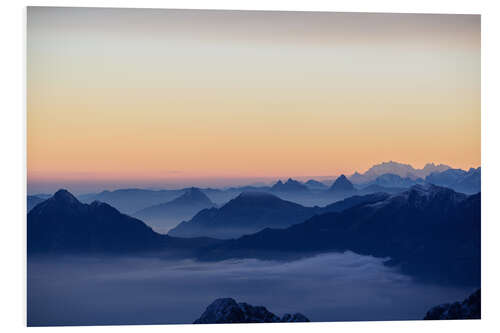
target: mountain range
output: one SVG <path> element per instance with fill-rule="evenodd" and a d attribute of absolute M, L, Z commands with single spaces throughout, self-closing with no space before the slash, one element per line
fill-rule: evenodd
<path fill-rule="evenodd" d="M 454 169 L 442 164 L 437 165 L 430 163 L 421 169 L 415 169 L 410 165 L 390 161 L 375 165 L 362 175 L 357 173 L 349 177 L 342 175 L 333 181 L 321 181 L 310 179 L 304 183 L 291 178 L 284 182 L 280 180 L 271 186 L 242 186 L 223 189 L 209 188 L 198 189 L 205 194 L 215 206 L 222 206 L 243 192 L 252 191 L 267 192 L 278 196 L 282 199 L 298 203 L 305 206 L 324 206 L 336 200 L 340 200 L 352 195 L 362 195 L 379 192 L 383 192 L 395 194 L 417 184 L 430 183 L 441 186 L 449 187 L 459 192 L 470 194 L 478 193 L 481 188 L 481 168 L 465 170 Z M 124 213 L 134 215 L 139 214 L 139 211 L 158 205 L 165 204 L 177 198 L 191 188 L 154 190 L 142 189 L 122 189 L 79 195 L 78 199 L 86 204 L 95 201 L 106 202 Z M 145 220 L 156 228 L 155 221 L 149 221 L 147 216 L 144 216 Z M 38 198 L 45 199 L 51 195 L 39 194 Z M 188 215 L 176 222 L 189 219 Z M 169 225 L 173 224 L 175 220 L 168 220 Z M 32 209 L 31 199 L 28 207 Z"/>
<path fill-rule="evenodd" d="M 168 235 L 180 237 L 193 237 L 204 236 L 222 239 L 226 239 L 238 237 L 242 235 L 256 232 L 267 227 L 283 228 L 303 221 L 310 217 L 314 214 L 314 209 L 291 202 L 283 200 L 272 194 L 265 192 L 254 192 L 250 191 L 241 193 L 239 196 L 231 200 L 220 208 L 213 208 L 203 210 L 197 214 L 189 221 L 183 222 L 171 230 Z"/>
<path fill-rule="evenodd" d="M 307 207 L 283 200 L 269 193 L 255 192 L 244 192 L 220 208 L 203 209 L 191 221 L 182 223 L 166 235 L 158 234 L 140 220 L 123 214 L 108 204 L 96 201 L 89 204 L 82 203 L 66 190 L 61 190 L 37 205 L 28 213 L 27 220 L 28 253 L 140 253 L 155 252 L 164 254 L 179 251 L 202 260 L 222 260 L 232 258 L 249 258 L 276 259 L 309 256 L 318 253 L 352 251 L 359 254 L 391 258 L 385 264 L 399 267 L 403 272 L 424 279 L 448 283 L 479 284 L 480 276 L 480 234 L 481 194 L 466 195 L 447 188 L 428 184 L 415 186 L 396 194 L 379 193 L 361 196 L 353 196 L 323 207 Z M 217 240 L 206 236 L 238 239 Z"/>
<path fill-rule="evenodd" d="M 267 228 L 257 233 L 218 244 L 199 255 L 201 260 L 215 260 L 252 257 L 266 259 L 333 251 L 338 252 L 349 250 L 360 254 L 391 258 L 387 265 L 396 265 L 409 274 L 425 279 L 450 283 L 479 284 L 480 278 L 480 194 L 468 196 L 449 189 L 432 185 L 415 185 L 408 190 L 399 194 L 388 196 L 383 200 L 359 205 L 338 212 L 316 215 L 304 222 L 296 224 L 285 229 L 275 229 Z"/>
<path fill-rule="evenodd" d="M 384 162 L 373 166 L 364 173 L 362 174 L 356 172 L 349 177 L 350 181 L 356 184 L 361 184 L 370 182 L 374 180 L 379 176 L 386 174 L 394 174 L 404 178 L 416 179 L 420 178 L 424 178 L 428 175 L 434 172 L 441 172 L 451 168 L 449 166 L 442 164 L 437 165 L 433 163 L 428 163 L 421 169 L 417 169 L 409 164 L 405 164 L 392 161 Z"/>
<path fill-rule="evenodd" d="M 328 212 L 336 212 L 364 203 L 372 203 L 386 198 L 388 194 L 380 193 L 362 196 L 354 196 L 323 207 L 306 207 L 299 204 L 284 200 L 270 193 L 250 191 L 241 193 L 238 197 L 230 201 L 222 207 L 202 210 L 189 221 L 182 222 L 167 234 L 178 237 L 210 237 L 220 239 L 227 239 L 236 238 L 246 234 L 254 233 L 268 227 L 275 228 L 285 228 L 291 225 L 302 222 L 316 214 L 322 214 Z"/>
<path fill-rule="evenodd" d="M 199 188 L 191 188 L 186 190 L 183 194 L 169 202 L 151 206 L 135 212 L 132 216 L 136 217 L 146 223 L 159 233 L 165 233 L 182 221 L 192 218 L 195 214 L 204 209 L 214 207 L 215 205 Z"/>
<path fill-rule="evenodd" d="M 198 247 L 213 244 L 219 241 L 207 239 L 175 239 L 166 235 L 161 235 L 155 232 L 140 220 L 121 213 L 116 209 L 105 203 L 95 201 L 90 204 L 83 204 L 67 190 L 59 190 L 51 197 L 35 206 L 27 215 L 27 247 L 28 253 L 54 253 L 58 254 L 81 253 L 142 253 L 174 250 L 175 249 L 194 249 Z"/>

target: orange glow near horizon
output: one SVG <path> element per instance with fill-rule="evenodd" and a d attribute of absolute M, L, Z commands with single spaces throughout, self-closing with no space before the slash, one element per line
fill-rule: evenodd
<path fill-rule="evenodd" d="M 298 177 L 349 174 L 366 171 L 373 164 L 393 160 L 420 168 L 430 161 L 465 169 L 480 166 L 480 17 L 476 15 L 381 14 L 112 9 L 29 7 L 28 12 L 27 83 L 27 148 L 28 182 L 101 181 L 134 179 L 147 181 L 177 179 Z"/>

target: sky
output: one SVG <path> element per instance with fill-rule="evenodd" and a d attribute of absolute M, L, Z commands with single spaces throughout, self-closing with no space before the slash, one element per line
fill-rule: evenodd
<path fill-rule="evenodd" d="M 65 185 L 82 190 L 125 186 L 194 185 L 227 185 L 238 181 L 249 183 L 274 178 L 329 176 L 365 171 L 374 164 L 392 160 L 422 168 L 428 161 L 465 169 L 480 166 L 480 15 L 379 14 L 357 13 L 124 9 L 29 7 L 27 23 L 27 162 L 28 188 L 50 191 Z"/>

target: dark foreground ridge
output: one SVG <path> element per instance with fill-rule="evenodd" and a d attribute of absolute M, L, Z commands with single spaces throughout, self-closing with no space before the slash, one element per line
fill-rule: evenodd
<path fill-rule="evenodd" d="M 174 250 L 191 252 L 198 248 L 218 243 L 220 241 L 206 238 L 198 238 L 182 239 L 158 234 L 141 221 L 121 213 L 116 209 L 105 203 L 95 201 L 90 204 L 83 204 L 67 190 L 59 190 L 51 197 L 35 206 L 27 215 L 27 246 L 28 254 L 68 254 L 111 253 L 115 254 L 157 252 L 166 250 L 171 254 Z"/>
<path fill-rule="evenodd" d="M 263 306 L 253 306 L 246 303 L 237 303 L 233 298 L 219 298 L 209 305 L 201 317 L 194 322 L 194 324 L 205 324 L 228 323 L 264 323 L 287 322 L 309 322 L 309 319 L 300 313 L 290 314 L 286 314 L 281 318 L 270 312 Z"/>
<path fill-rule="evenodd" d="M 481 319 L 481 292 L 479 288 L 476 292 L 475 292 L 462 302 L 449 303 L 436 306 L 429 310 L 423 320 L 443 320 L 466 319 Z"/>

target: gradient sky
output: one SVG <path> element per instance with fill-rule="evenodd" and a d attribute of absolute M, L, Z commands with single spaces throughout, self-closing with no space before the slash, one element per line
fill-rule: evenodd
<path fill-rule="evenodd" d="M 371 14 L 341 13 L 69 8 L 30 7 L 28 11 L 27 78 L 27 146 L 28 186 L 38 190 L 69 184 L 117 185 L 203 182 L 215 184 L 223 179 L 258 179 L 277 177 L 325 176 L 364 170 L 379 162 L 393 160 L 421 167 L 429 161 L 464 168 L 480 166 L 480 15 Z"/>

